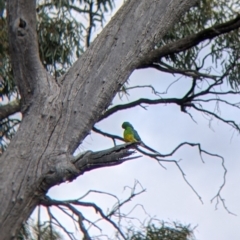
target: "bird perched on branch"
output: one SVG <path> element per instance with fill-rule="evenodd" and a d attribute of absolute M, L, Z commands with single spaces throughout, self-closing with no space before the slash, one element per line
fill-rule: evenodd
<path fill-rule="evenodd" d="M 152 148 L 146 145 L 141 139 L 138 133 L 134 128 L 131 123 L 127 122 L 125 122 L 122 124 L 122 128 L 125 129 L 123 135 L 124 141 L 127 142 L 133 143 L 135 142 L 139 142 L 139 145 L 143 147 L 156 154 L 159 154 L 159 152 L 158 152 Z"/>
<path fill-rule="evenodd" d="M 125 142 L 141 142 L 141 139 L 138 133 L 134 128 L 129 122 L 125 122 L 122 124 L 122 128 L 125 129 L 123 135 Z"/>

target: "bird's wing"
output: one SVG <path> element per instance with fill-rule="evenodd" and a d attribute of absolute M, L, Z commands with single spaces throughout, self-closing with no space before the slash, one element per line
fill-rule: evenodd
<path fill-rule="evenodd" d="M 134 137 L 137 141 L 141 141 L 141 139 L 138 133 L 135 129 L 133 129 Z"/>

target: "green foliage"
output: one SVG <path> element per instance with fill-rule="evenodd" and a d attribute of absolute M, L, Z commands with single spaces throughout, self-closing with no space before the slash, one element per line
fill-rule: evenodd
<path fill-rule="evenodd" d="M 240 33 L 238 29 L 222 35 L 214 39 L 205 41 L 183 52 L 173 54 L 161 60 L 168 62 L 172 67 L 180 69 L 197 70 L 204 69 L 208 65 L 212 64 L 215 68 L 223 73 L 227 70 L 231 69 L 226 77 L 232 86 L 236 88 L 240 83 L 240 71 L 239 60 L 240 50 L 239 43 Z M 185 38 L 207 28 L 211 27 L 214 25 L 226 22 L 237 17 L 240 11 L 240 2 L 236 0 L 202 0 L 197 6 L 186 13 L 185 15 L 163 39 L 156 47 L 159 48 L 166 44 Z M 210 68 L 205 71 L 210 73 Z"/>
<path fill-rule="evenodd" d="M 84 52 L 91 42 L 92 31 L 98 27 L 102 26 L 104 22 L 104 15 L 114 7 L 114 0 L 38 0 L 36 12 L 37 14 L 37 29 L 39 45 L 39 55 L 44 67 L 54 76 L 58 77 L 65 73 L 77 58 Z M 240 83 L 240 68 L 239 63 L 240 47 L 239 43 L 240 33 L 239 29 L 235 30 L 211 40 L 205 41 L 181 53 L 176 53 L 159 60 L 160 65 L 162 61 L 177 69 L 202 70 L 208 73 L 212 72 L 213 68 L 205 69 L 207 61 L 214 65 L 216 69 L 223 72 L 230 69 L 226 77 L 233 87 L 237 87 Z M 236 17 L 240 9 L 240 2 L 236 0 L 201 0 L 198 5 L 185 14 L 168 34 L 157 44 L 156 49 L 165 45 L 187 37 L 212 26 L 216 24 L 220 24 Z M 10 61 L 6 19 L 4 14 L 5 8 L 4 0 L 0 0 L 0 105 L 5 101 L 15 98 L 20 98 L 14 79 Z M 141 231 L 135 231 L 135 229 L 128 229 L 129 240 L 188 240 L 194 238 L 193 231 L 190 227 L 175 223 L 171 225 L 163 222 L 158 225 L 150 224 Z M 40 226 L 30 225 L 24 224 L 18 239 L 20 240 L 37 239 L 40 234 L 42 240 L 53 239 L 59 239 L 62 237 L 48 224 L 44 224 Z M 5 119 L 0 119 L 0 153 L 5 150 L 6 146 L 16 131 L 16 126 L 20 120 L 9 117 Z M 120 94 L 127 94 L 128 89 L 125 84 L 121 89 Z"/>
<path fill-rule="evenodd" d="M 93 28 L 97 26 L 98 23 L 103 24 L 104 20 L 104 14 L 113 8 L 114 4 L 114 0 L 37 0 L 37 28 L 39 44 L 39 52 L 40 58 L 43 64 L 49 72 L 56 76 L 63 74 L 84 51 L 86 48 L 86 39 L 89 27 Z M 16 88 L 14 84 L 12 71 L 9 56 L 9 51 L 7 31 L 7 22 L 4 16 L 0 21 L 0 75 L 4 81 L 4 89 L 0 88 L 0 94 L 9 97 L 11 94 L 16 93 Z M 0 7 L 4 8 L 4 0 L 0 0 Z"/>
<path fill-rule="evenodd" d="M 67 68 L 71 66 L 74 58 L 74 49 L 75 51 L 76 57 L 79 57 L 83 51 L 83 48 L 80 43 L 83 39 L 82 34 L 82 30 L 83 26 L 76 21 L 76 20 L 69 17 L 64 14 L 59 12 L 57 16 L 49 17 L 50 14 L 44 10 L 39 12 L 39 19 L 37 29 L 38 29 L 39 49 L 40 57 L 43 64 L 49 72 L 53 73 L 57 76 L 61 75 L 65 72 Z"/>
<path fill-rule="evenodd" d="M 103 24 L 104 20 L 104 15 L 114 7 L 114 0 L 37 0 L 37 28 L 39 44 L 39 55 L 42 62 L 45 67 L 53 76 L 58 77 L 66 72 L 76 59 L 79 58 L 91 42 L 92 31 Z M 210 40 L 205 41 L 183 52 L 172 54 L 159 60 L 159 64 L 164 62 L 175 68 L 183 70 L 200 70 L 209 74 L 217 71 L 228 72 L 226 76 L 232 87 L 237 88 L 240 82 L 240 72 L 239 61 L 240 47 L 239 43 L 240 33 L 238 29 Z M 187 37 L 216 24 L 223 23 L 237 16 L 240 9 L 240 3 L 236 0 L 203 0 L 194 8 L 187 12 L 167 35 L 163 39 L 155 48 L 159 48 L 165 45 Z M 9 51 L 5 13 L 0 20 L 0 79 L 2 79 L 0 86 L 0 100 L 3 99 L 11 100 L 12 97 L 20 97 L 15 86 L 13 76 L 9 55 Z M 14 132 L 9 119 L 0 120 L 0 127 L 9 122 L 4 128 L 9 127 L 9 131 Z M 8 134 L 1 138 L 0 142 L 4 145 L 2 140 L 9 141 L 12 134 Z M 127 87 L 125 84 L 120 91 L 121 96 L 127 94 Z M 0 9 L 4 8 L 4 1 L 0 0 Z"/>
<path fill-rule="evenodd" d="M 48 72 L 57 77 L 65 73 L 67 69 L 71 66 L 76 59 L 80 57 L 90 43 L 91 39 L 91 31 L 88 29 L 92 29 L 104 23 L 104 14 L 113 8 L 115 0 L 38 0 L 36 12 L 37 14 L 37 29 L 39 45 L 39 55 L 44 67 L 48 70 Z M 0 17 L 0 106 L 4 100 L 6 102 L 16 98 L 20 98 L 17 88 L 14 82 L 13 74 L 10 60 L 6 16 Z M 0 155 L 6 148 L 7 144 L 11 139 L 16 130 L 16 122 L 20 121 L 9 117 L 5 119 L 0 119 Z M 5 9 L 4 0 L 0 0 L 0 12 Z M 85 44 L 87 40 L 89 44 Z"/>
<path fill-rule="evenodd" d="M 39 55 L 42 62 L 46 69 L 53 75 L 57 77 L 65 73 L 77 58 L 79 58 L 91 42 L 92 31 L 103 24 L 104 20 L 104 15 L 114 7 L 114 0 L 37 0 L 37 28 L 39 43 Z M 183 70 L 192 70 L 201 71 L 210 74 L 217 72 L 228 72 L 226 78 L 234 88 L 238 88 L 240 81 L 240 68 L 239 63 L 240 47 L 239 43 L 240 33 L 238 29 L 212 39 L 204 41 L 193 47 L 185 51 L 178 53 L 174 53 L 159 60 L 159 64 L 166 63 L 175 68 Z M 236 17 L 240 9 L 240 3 L 236 0 L 202 0 L 197 6 L 186 13 L 166 36 L 157 44 L 156 49 L 165 45 L 187 37 L 214 25 L 223 23 Z M 0 76 L 3 80 L 0 87 L 0 98 L 20 97 L 13 80 L 13 75 L 9 58 L 7 31 L 5 15 L 0 20 Z M 127 94 L 127 87 L 124 85 L 121 90 L 121 94 Z M 0 0 L 0 10 L 4 8 L 4 1 Z M 4 124 L 0 119 L 0 125 Z"/>
<path fill-rule="evenodd" d="M 136 231 L 132 229 L 129 229 L 128 234 L 129 232 L 128 239 L 131 240 L 192 240 L 194 239 L 193 230 L 194 229 L 191 229 L 190 225 L 186 226 L 183 225 L 178 223 L 169 224 L 164 222 L 162 222 L 157 226 L 153 224 L 150 224 L 142 229 L 142 231 Z"/>
<path fill-rule="evenodd" d="M 72 64 L 82 54 L 89 43 L 86 44 L 87 38 L 90 38 L 88 29 L 96 26 L 97 22 L 103 23 L 104 19 L 104 13 L 113 8 L 113 0 L 82 1 L 70 0 L 72 1 L 66 0 L 59 1 L 53 0 L 48 0 L 43 3 L 40 0 L 37 8 L 38 16 L 38 24 L 37 28 L 38 32 L 39 46 L 40 57 L 44 66 L 45 66 L 47 70 L 56 76 L 59 76 L 65 73 L 66 71 Z M 86 20 L 87 17 L 89 20 L 89 24 Z"/>

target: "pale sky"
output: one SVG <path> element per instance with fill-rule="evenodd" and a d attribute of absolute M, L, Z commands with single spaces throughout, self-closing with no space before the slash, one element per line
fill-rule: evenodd
<path fill-rule="evenodd" d="M 161 153 L 167 153 L 171 151 L 180 143 L 185 141 L 197 143 L 201 143 L 203 149 L 224 157 L 227 170 L 226 184 L 222 191 L 222 195 L 229 210 L 238 216 L 230 215 L 219 203 L 218 210 L 215 210 L 215 202 L 209 203 L 216 194 L 223 181 L 223 170 L 220 159 L 203 155 L 204 163 L 200 159 L 197 148 L 184 147 L 169 159 L 181 160 L 180 164 L 188 180 L 203 199 L 203 205 L 193 191 L 184 181 L 180 172 L 174 164 L 164 164 L 167 170 L 163 169 L 156 161 L 144 156 L 138 159 L 130 161 L 118 166 L 95 170 L 87 173 L 70 183 L 66 183 L 52 188 L 48 194 L 54 199 L 65 199 L 78 198 L 91 189 L 104 191 L 115 194 L 121 199 L 127 196 L 127 190 L 123 192 L 124 186 L 133 186 L 135 180 L 139 181 L 146 190 L 146 192 L 135 198 L 123 208 L 123 212 L 128 212 L 135 204 L 142 204 L 148 214 L 162 220 L 170 222 L 175 221 L 197 227 L 194 232 L 197 239 L 202 240 L 210 239 L 215 240 L 240 240 L 240 192 L 239 188 L 240 182 L 240 164 L 239 149 L 240 139 L 239 134 L 235 132 L 227 125 L 215 120 L 211 124 L 212 130 L 209 126 L 209 121 L 201 114 L 193 110 L 189 110 L 197 123 L 193 122 L 189 116 L 181 112 L 179 106 L 173 105 L 148 106 L 148 110 L 138 107 L 116 113 L 95 126 L 101 130 L 115 135 L 122 136 L 123 130 L 121 126 L 122 122 L 127 121 L 131 122 L 145 143 Z M 137 70 L 130 76 L 130 85 L 152 85 L 160 92 L 164 92 L 169 84 L 175 80 L 173 76 L 161 73 L 155 70 Z M 78 149 L 82 152 L 89 150 L 103 150 L 113 146 L 111 139 L 92 133 Z M 124 97 L 121 101 L 117 96 L 113 102 L 115 104 L 122 104 L 142 97 L 149 98 L 156 98 L 149 89 L 145 88 L 141 90 L 131 90 L 129 98 Z M 181 97 L 189 87 L 189 79 L 182 79 L 169 90 L 168 94 L 162 95 L 162 97 Z M 109 197 L 103 197 L 97 194 L 92 194 L 86 200 L 96 203 L 105 210 L 111 208 L 115 201 Z M 221 116 L 227 119 L 232 119 L 239 123 L 240 111 L 221 105 Z M 138 217 L 142 221 L 148 217 L 139 206 L 133 212 L 132 216 Z M 64 225 L 75 231 L 69 219 L 57 213 Z M 86 209 L 82 211 L 87 218 L 97 219 L 94 211 Z M 114 229 L 103 223 L 104 233 L 112 234 Z M 231 97 L 227 98 L 235 102 L 240 101 L 240 96 Z M 94 234 L 100 234 L 100 232 L 93 230 Z M 214 108 L 210 104 L 208 108 Z"/>

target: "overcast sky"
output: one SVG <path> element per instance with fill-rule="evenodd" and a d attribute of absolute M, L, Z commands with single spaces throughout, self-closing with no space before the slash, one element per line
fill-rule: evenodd
<path fill-rule="evenodd" d="M 128 191 L 123 191 L 125 186 L 132 186 L 137 179 L 147 191 L 136 198 L 123 208 L 126 212 L 137 204 L 142 204 L 148 214 L 161 220 L 170 221 L 178 221 L 184 224 L 190 224 L 197 227 L 194 232 L 197 239 L 202 240 L 210 239 L 215 240 L 240 240 L 240 192 L 239 188 L 240 180 L 240 166 L 239 149 L 240 141 L 239 134 L 235 132 L 228 126 L 218 121 L 213 121 L 210 129 L 208 119 L 203 115 L 192 110 L 190 111 L 197 124 L 188 115 L 181 112 L 179 107 L 174 105 L 157 105 L 148 107 L 148 111 L 138 107 L 116 113 L 105 120 L 96 124 L 97 128 L 109 133 L 122 136 L 123 130 L 121 126 L 122 122 L 127 121 L 131 122 L 145 143 L 161 153 L 167 153 L 171 151 L 180 143 L 185 141 L 197 143 L 201 143 L 203 149 L 220 155 L 224 157 L 227 170 L 226 184 L 222 191 L 222 195 L 229 210 L 238 216 L 230 215 L 219 203 L 218 210 L 214 210 L 216 202 L 209 202 L 217 193 L 223 181 L 223 169 L 221 165 L 221 159 L 203 155 L 204 164 L 201 160 L 197 148 L 184 147 L 169 159 L 181 160 L 180 164 L 185 174 L 187 179 L 202 198 L 203 205 L 196 195 L 184 180 L 179 170 L 174 164 L 164 164 L 167 170 L 163 169 L 156 161 L 144 156 L 138 159 L 114 167 L 96 170 L 86 173 L 71 183 L 65 183 L 51 189 L 48 194 L 55 199 L 64 199 L 77 198 L 91 189 L 109 192 L 117 195 L 121 199 L 127 196 Z M 130 85 L 152 85 L 160 92 L 164 92 L 170 83 L 180 76 L 174 77 L 170 75 L 160 73 L 155 70 L 137 70 L 130 76 Z M 111 139 L 92 133 L 79 148 L 80 153 L 89 150 L 103 150 L 113 146 Z M 112 104 L 122 104 L 142 97 L 149 98 L 156 98 L 149 89 L 145 88 L 141 90 L 132 90 L 129 97 L 120 100 L 117 95 Z M 183 79 L 171 87 L 167 94 L 161 97 L 181 97 L 189 87 L 189 79 Z M 109 208 L 115 203 L 111 197 L 103 197 L 93 193 L 86 200 L 96 203 L 105 210 Z M 240 110 L 229 108 L 221 105 L 221 116 L 227 119 L 234 119 L 239 124 Z M 147 216 L 139 206 L 134 211 L 132 215 L 144 220 Z M 94 211 L 90 210 L 82 210 L 86 217 L 96 218 Z M 75 232 L 74 228 L 66 217 L 60 217 L 63 223 Z M 103 224 L 105 233 L 112 233 L 113 229 Z M 240 101 L 240 96 L 228 97 L 235 102 Z M 210 110 L 215 106 L 209 105 Z M 101 234 L 95 230 L 94 234 Z"/>

